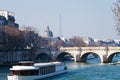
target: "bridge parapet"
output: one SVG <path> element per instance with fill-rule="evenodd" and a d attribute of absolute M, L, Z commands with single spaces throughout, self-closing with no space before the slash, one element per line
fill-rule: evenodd
<path fill-rule="evenodd" d="M 80 50 L 80 47 L 62 47 L 61 46 L 60 51 L 76 51 Z"/>
<path fill-rule="evenodd" d="M 81 50 L 84 51 L 101 51 L 106 50 L 106 47 L 81 47 Z"/>
<path fill-rule="evenodd" d="M 111 51 L 120 51 L 120 47 L 108 47 L 108 50 Z"/>

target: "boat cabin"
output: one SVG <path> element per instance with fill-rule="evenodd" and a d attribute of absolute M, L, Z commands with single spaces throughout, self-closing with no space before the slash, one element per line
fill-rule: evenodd
<path fill-rule="evenodd" d="M 55 72 L 56 71 L 56 67 L 62 65 L 60 62 L 56 62 L 46 63 L 37 63 L 33 64 L 35 63 L 29 61 L 25 62 L 21 61 L 23 62 L 19 62 L 19 65 L 14 66 L 11 68 L 10 69 L 12 72 L 11 76 L 12 75 L 25 76 L 38 75 L 43 75 Z"/>
<path fill-rule="evenodd" d="M 18 65 L 12 66 L 12 68 L 10 68 L 11 72 L 11 74 L 7 76 L 8 78 L 8 80 L 33 80 L 40 79 L 56 75 L 61 74 L 67 72 L 67 68 L 64 64 L 60 62 L 56 62 L 42 63 L 34 63 L 30 61 L 23 61 L 18 63 L 20 64 Z"/>

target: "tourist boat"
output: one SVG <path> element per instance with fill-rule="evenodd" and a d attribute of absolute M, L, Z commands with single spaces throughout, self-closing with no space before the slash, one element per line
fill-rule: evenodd
<path fill-rule="evenodd" d="M 45 78 L 56 75 L 60 74 L 65 73 L 67 72 L 67 68 L 65 64 L 61 62 L 56 62 L 42 63 L 34 63 L 30 61 L 25 62 L 23 61 L 21 62 L 17 65 L 11 67 L 13 68 L 10 68 L 11 72 L 10 75 L 7 76 L 8 80 L 33 80 Z"/>

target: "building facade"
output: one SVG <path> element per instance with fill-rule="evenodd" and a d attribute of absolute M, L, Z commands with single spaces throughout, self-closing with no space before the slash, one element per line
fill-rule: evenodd
<path fill-rule="evenodd" d="M 5 45 L 8 39 L 8 36 L 7 36 L 10 32 L 12 33 L 16 34 L 14 33 L 19 31 L 19 26 L 16 22 L 15 24 L 15 13 L 14 12 L 10 12 L 6 10 L 0 10 L 0 49 L 4 47 L 2 46 Z M 6 34 L 5 32 L 9 32 L 9 33 Z"/>

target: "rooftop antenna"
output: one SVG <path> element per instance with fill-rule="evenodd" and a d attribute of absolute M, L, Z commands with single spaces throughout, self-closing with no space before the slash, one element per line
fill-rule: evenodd
<path fill-rule="evenodd" d="M 62 17 L 60 13 L 59 18 L 59 36 L 62 37 Z"/>

